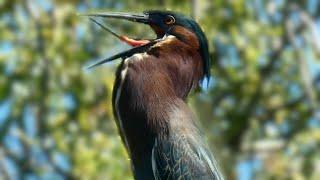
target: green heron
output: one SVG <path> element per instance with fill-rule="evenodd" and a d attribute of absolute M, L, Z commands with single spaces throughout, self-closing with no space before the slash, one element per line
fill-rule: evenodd
<path fill-rule="evenodd" d="M 135 179 L 141 180 L 158 179 L 223 179 L 214 158 L 208 149 L 195 122 L 195 118 L 185 101 L 189 93 L 205 79 L 210 77 L 209 66 L 210 61 L 207 40 L 204 33 L 196 22 L 190 18 L 176 12 L 151 10 L 139 15 L 124 13 L 100 13 L 86 14 L 86 16 L 122 19 L 149 25 L 158 37 L 154 40 L 141 40 L 131 39 L 125 36 L 119 36 L 112 32 L 115 35 L 133 47 L 133 48 L 96 63 L 92 67 L 120 58 L 123 60 L 117 70 L 113 93 L 113 107 L 119 132 L 131 159 L 132 168 Z"/>

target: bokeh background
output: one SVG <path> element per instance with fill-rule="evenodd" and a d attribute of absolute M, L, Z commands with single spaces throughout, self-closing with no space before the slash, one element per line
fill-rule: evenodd
<path fill-rule="evenodd" d="M 320 0 L 314 0 L 190 0 L 31 0 L 0 0 L 0 179 L 132 179 L 128 157 L 117 132 L 112 113 L 111 96 L 115 69 L 119 61 L 89 71 L 84 68 L 96 60 L 107 57 L 128 47 L 92 23 L 87 18 L 77 16 L 77 13 L 92 11 L 110 11 L 141 12 L 147 9 L 165 9 L 177 11 L 193 16 L 202 26 L 208 38 L 212 58 L 211 79 L 203 84 L 202 91 L 194 93 L 188 98 L 188 103 L 199 118 L 211 147 L 219 161 L 227 179 L 249 180 L 254 179 L 320 179 L 320 173 Z M 107 20 L 103 22 L 113 27 L 116 32 L 134 37 L 153 37 L 150 28 L 122 21 Z"/>

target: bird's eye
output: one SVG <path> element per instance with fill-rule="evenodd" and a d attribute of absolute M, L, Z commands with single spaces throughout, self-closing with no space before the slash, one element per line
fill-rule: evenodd
<path fill-rule="evenodd" d="M 164 22 L 166 25 L 170 25 L 174 23 L 175 23 L 175 18 L 173 16 L 169 15 L 164 21 Z"/>

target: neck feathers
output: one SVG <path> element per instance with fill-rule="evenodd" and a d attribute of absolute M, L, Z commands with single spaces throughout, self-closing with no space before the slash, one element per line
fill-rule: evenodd
<path fill-rule="evenodd" d="M 157 57 L 160 62 L 171 80 L 175 90 L 176 94 L 179 98 L 185 99 L 191 90 L 198 86 L 203 76 L 203 65 L 201 56 L 199 52 L 199 42 L 195 34 L 180 26 L 176 26 L 171 30 L 171 34 L 175 35 L 169 35 L 165 40 L 161 42 L 156 44 L 148 53 Z"/>

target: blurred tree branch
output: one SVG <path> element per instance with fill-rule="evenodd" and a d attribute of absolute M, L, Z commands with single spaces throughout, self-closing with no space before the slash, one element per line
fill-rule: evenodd
<path fill-rule="evenodd" d="M 191 7 L 191 16 L 196 20 L 198 20 L 200 14 L 200 10 L 199 3 L 201 3 L 197 0 L 190 0 L 191 2 L 190 1 Z"/>
<path fill-rule="evenodd" d="M 300 71 L 302 83 L 304 86 L 306 94 L 312 106 L 313 110 L 314 110 L 319 107 L 318 106 L 316 94 L 313 90 L 314 88 L 313 86 L 311 74 L 306 61 L 307 61 L 304 56 L 301 52 L 300 48 L 295 37 L 297 37 L 297 34 L 295 34 L 295 26 L 294 28 L 292 21 L 291 23 L 289 19 L 287 20 L 286 21 L 286 29 L 290 41 L 295 50 L 295 54 L 296 54 L 299 66 L 298 66 Z M 292 10 L 300 12 L 299 13 L 301 21 L 302 19 L 303 25 L 302 23 L 304 29 L 309 29 L 313 32 L 313 36 L 316 36 L 317 32 L 318 32 L 315 26 L 316 26 L 314 22 L 312 20 L 307 13 L 300 9 L 296 4 L 292 3 L 290 6 Z M 315 40 L 319 39 L 317 37 L 312 37 L 313 41 L 310 43 L 317 47 L 319 43 L 315 43 Z M 318 47 L 314 48 L 318 50 Z"/>

